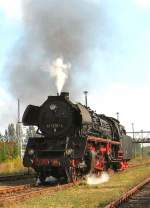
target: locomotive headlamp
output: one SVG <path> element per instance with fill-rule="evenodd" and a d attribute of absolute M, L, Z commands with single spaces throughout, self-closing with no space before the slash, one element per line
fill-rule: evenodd
<path fill-rule="evenodd" d="M 56 109 L 56 105 L 54 104 L 52 104 L 48 107 L 50 107 L 50 110 L 55 110 Z"/>
<path fill-rule="evenodd" d="M 29 149 L 28 152 L 29 155 L 33 155 L 34 154 L 34 150 L 33 149 Z"/>

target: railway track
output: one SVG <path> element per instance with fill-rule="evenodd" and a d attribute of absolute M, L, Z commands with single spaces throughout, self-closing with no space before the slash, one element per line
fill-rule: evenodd
<path fill-rule="evenodd" d="M 2 188 L 0 191 L 0 207 L 6 204 L 11 202 L 22 201 L 29 198 L 39 195 L 44 194 L 47 192 L 51 194 L 52 194 L 58 191 L 63 190 L 67 188 L 69 188 L 75 185 L 74 183 L 71 183 L 67 184 L 59 184 L 51 186 L 38 186 L 38 187 L 32 184 L 21 185 L 17 186 Z M 77 184 L 81 183 L 80 182 L 80 181 L 76 183 Z"/>
<path fill-rule="evenodd" d="M 18 182 L 18 184 L 14 184 L 10 186 L 4 187 L 6 186 L 0 186 L 0 207 L 5 204 L 14 201 L 21 201 L 35 196 L 40 195 L 46 192 L 48 192 L 51 194 L 58 191 L 74 186 L 74 184 L 72 183 L 60 185 L 50 186 L 38 186 L 40 187 L 35 186 L 35 183 L 31 183 L 25 184 L 21 184 L 20 186 Z M 135 206 L 136 204 L 138 205 L 138 200 L 144 200 L 140 202 L 142 203 L 140 204 L 147 203 L 147 198 L 149 195 L 149 202 L 148 202 L 150 205 L 150 178 L 149 178 L 143 182 L 126 193 L 121 197 L 117 200 L 106 206 L 105 208 L 124 208 L 129 207 L 140 208 L 144 208 L 144 206 Z M 4 183 L 3 182 L 15 180 L 22 180 L 35 177 L 35 175 L 29 175 L 21 174 L 19 175 L 0 176 L 0 182 Z M 148 205 L 145 205 L 145 208 L 148 208 Z M 147 189 L 146 191 L 143 189 L 144 187 Z M 80 181 L 76 183 L 78 184 L 82 181 Z M 146 195 L 143 195 L 144 192 Z M 137 195 L 133 194 L 137 193 Z M 143 192 L 140 191 L 144 190 Z M 129 205 L 130 202 L 130 207 Z"/>
<path fill-rule="evenodd" d="M 10 181 L 14 181 L 26 179 L 34 178 L 37 176 L 35 174 L 31 174 L 26 173 L 22 174 L 8 175 L 0 176 L 0 182 L 5 182 L 5 181 L 9 182 Z M 142 165 L 140 164 L 138 165 L 129 165 L 129 168 L 134 168 Z M 150 165 L 150 163 L 147 163 L 147 165 Z"/>
<path fill-rule="evenodd" d="M 7 182 L 15 180 L 21 180 L 30 178 L 34 178 L 36 176 L 33 174 L 16 174 L 14 175 L 8 175 L 0 176 L 0 182 L 4 182 L 7 181 Z"/>
<path fill-rule="evenodd" d="M 144 164 L 136 164 L 132 165 L 134 164 L 129 164 L 129 168 L 133 168 L 138 167 L 150 165 L 150 162 L 148 162 Z"/>
<path fill-rule="evenodd" d="M 136 186 L 121 196 L 120 198 L 106 206 L 105 208 L 150 208 L 150 178 L 148 178 L 141 183 Z"/>

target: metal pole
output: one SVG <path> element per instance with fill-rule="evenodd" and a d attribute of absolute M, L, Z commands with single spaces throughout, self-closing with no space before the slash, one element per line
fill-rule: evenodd
<path fill-rule="evenodd" d="M 18 123 L 20 123 L 20 100 L 18 98 Z"/>
<path fill-rule="evenodd" d="M 131 124 L 132 126 L 133 138 L 134 140 L 134 123 Z"/>
<path fill-rule="evenodd" d="M 134 132 L 134 123 L 130 124 L 132 125 L 133 139 L 134 140 L 135 139 Z M 136 156 L 136 143 L 134 143 L 134 159 Z"/>
<path fill-rule="evenodd" d="M 22 158 L 22 146 L 21 135 L 21 131 L 20 127 L 21 129 L 20 115 L 20 101 L 18 98 L 18 123 L 17 121 L 18 125 L 18 147 L 20 155 L 20 158 Z"/>
<path fill-rule="evenodd" d="M 85 106 L 88 107 L 87 101 L 87 97 L 88 91 L 84 91 L 85 97 Z"/>
<path fill-rule="evenodd" d="M 142 156 L 142 160 L 143 158 L 143 130 L 141 130 L 141 134 L 142 140 L 141 146 Z"/>
<path fill-rule="evenodd" d="M 116 113 L 117 117 L 118 122 L 119 120 L 119 112 Z"/>

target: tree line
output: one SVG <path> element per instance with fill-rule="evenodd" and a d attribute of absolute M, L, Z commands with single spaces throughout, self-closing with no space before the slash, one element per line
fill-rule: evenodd
<path fill-rule="evenodd" d="M 11 123 L 9 124 L 7 129 L 5 129 L 5 133 L 4 134 L 0 133 L 0 141 L 15 141 L 20 140 L 20 136 L 24 135 L 23 134 L 28 138 L 28 137 L 32 137 L 36 135 L 36 130 L 34 126 L 30 126 L 24 130 L 26 131 L 24 133 L 23 130 L 21 122 L 20 125 L 18 122 L 16 125 L 13 123 Z"/>
<path fill-rule="evenodd" d="M 5 128 L 5 132 L 4 134 L 0 133 L 0 162 L 5 161 L 5 160 L 18 157 L 20 154 L 20 141 L 24 135 L 26 140 L 27 139 L 36 135 L 36 130 L 34 126 L 31 126 L 27 128 L 23 129 L 22 125 L 21 123 L 17 123 L 16 126 L 14 123 L 10 123 L 7 128 L 6 130 Z"/>

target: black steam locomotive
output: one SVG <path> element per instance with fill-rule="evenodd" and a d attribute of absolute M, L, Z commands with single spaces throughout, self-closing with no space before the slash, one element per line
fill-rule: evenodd
<path fill-rule="evenodd" d="M 78 178 L 89 173 L 98 173 L 104 170 L 112 169 L 117 170 L 125 169 L 128 165 L 127 162 L 131 157 L 131 149 L 132 143 L 130 137 L 127 136 L 124 128 L 119 121 L 114 118 L 106 116 L 102 114 L 97 114 L 89 108 L 79 103 L 77 104 L 72 103 L 69 99 L 69 93 L 64 92 L 59 96 L 49 96 L 48 98 L 40 107 L 31 105 L 28 106 L 25 111 L 22 119 L 25 126 L 38 126 L 38 137 L 29 138 L 23 161 L 24 167 L 31 167 L 36 171 L 38 176 L 43 183 L 48 176 L 52 176 L 58 179 L 66 179 L 69 181 L 74 181 Z"/>

